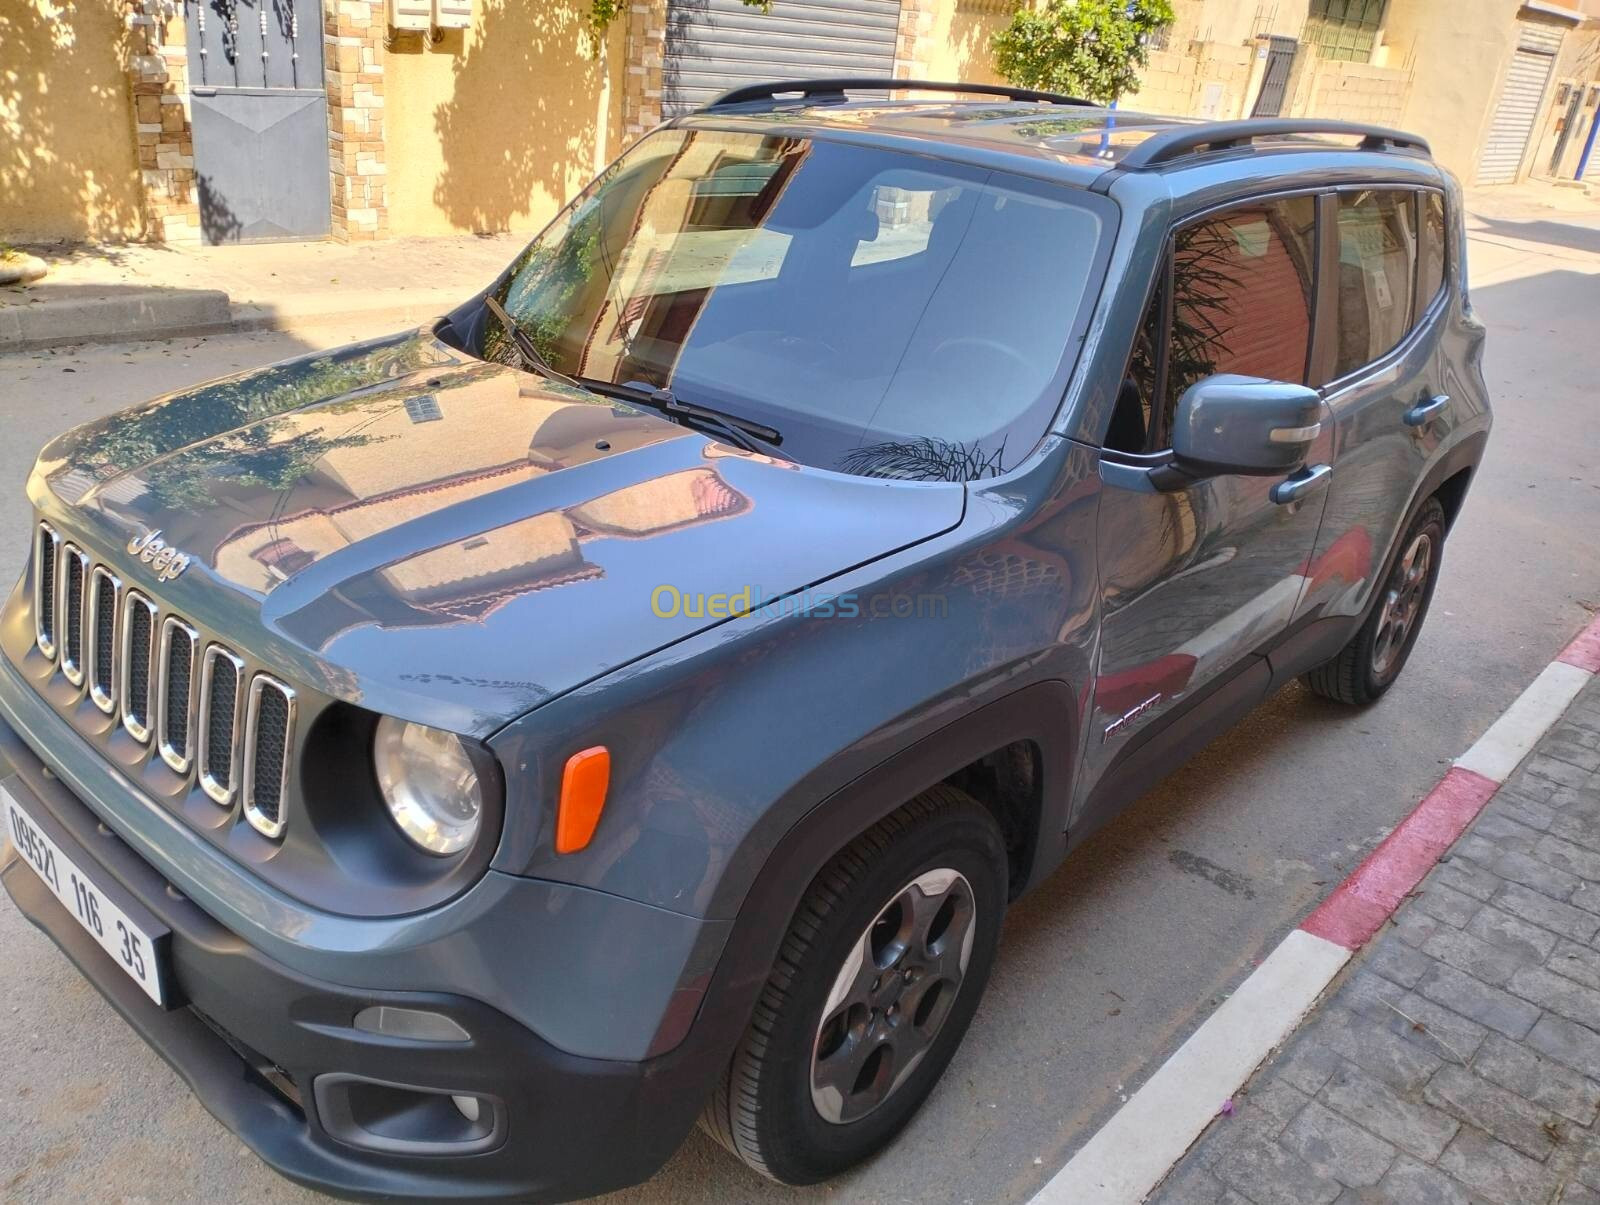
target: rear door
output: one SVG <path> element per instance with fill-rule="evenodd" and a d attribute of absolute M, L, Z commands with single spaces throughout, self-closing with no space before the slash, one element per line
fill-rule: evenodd
<path fill-rule="evenodd" d="M 1327 256 L 1337 267 L 1326 284 L 1333 332 L 1324 342 L 1328 363 L 1313 366 L 1314 383 L 1321 383 L 1333 422 L 1335 442 L 1325 517 L 1307 573 L 1307 586 L 1296 621 L 1357 615 L 1364 609 L 1431 455 L 1451 419 L 1445 372 L 1436 332 L 1445 311 L 1448 254 L 1444 197 L 1439 191 L 1390 188 L 1350 189 L 1323 196 Z"/>
<path fill-rule="evenodd" d="M 1267 667 L 1255 651 L 1285 629 L 1297 605 L 1326 495 L 1279 505 L 1270 496 L 1280 477 L 1220 476 L 1165 491 L 1152 484 L 1149 468 L 1167 458 L 1177 399 L 1189 385 L 1219 372 L 1302 383 L 1307 380 L 1313 317 L 1318 210 L 1314 195 L 1297 195 L 1236 204 L 1179 228 L 1130 361 L 1102 455 L 1103 489 L 1097 536 L 1103 611 L 1099 667 L 1088 737 L 1086 784 L 1150 752 L 1147 742 L 1212 690 L 1245 691 L 1251 704 L 1264 693 Z M 1329 436 L 1323 432 L 1308 464 L 1325 461 Z M 1114 807 L 1137 783 L 1103 801 Z"/>

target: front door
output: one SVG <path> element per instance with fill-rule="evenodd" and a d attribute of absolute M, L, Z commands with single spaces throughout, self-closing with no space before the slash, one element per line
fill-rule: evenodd
<path fill-rule="evenodd" d="M 320 0 L 185 0 L 190 94 L 196 180 L 202 232 L 207 244 L 320 238 L 328 234 L 330 218 L 330 169 Z"/>
<path fill-rule="evenodd" d="M 1246 203 L 1180 228 L 1133 354 L 1105 445 L 1097 539 L 1102 595 L 1101 642 L 1082 781 L 1126 782 L 1129 761 L 1149 754 L 1149 740 L 1211 691 L 1243 692 L 1246 707 L 1265 694 L 1266 665 L 1256 650 L 1284 630 L 1297 606 L 1322 513 L 1324 493 L 1280 504 L 1270 495 L 1282 478 L 1226 475 L 1167 490 L 1152 482 L 1148 468 L 1169 457 L 1171 424 L 1179 396 L 1190 384 L 1219 372 L 1305 383 L 1312 329 L 1317 217 L 1315 197 L 1302 196 Z M 1109 811 L 1148 778 L 1109 798 L 1099 791 L 1090 812 Z M 1331 438 L 1324 431 L 1312 451 L 1312 464 L 1326 460 Z M 1101 817 L 1087 812 L 1080 818 L 1091 825 Z"/>

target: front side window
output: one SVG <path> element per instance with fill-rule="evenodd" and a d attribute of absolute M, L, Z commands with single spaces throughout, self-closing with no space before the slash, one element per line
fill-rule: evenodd
<path fill-rule="evenodd" d="M 1249 203 L 1181 227 L 1139 334 L 1107 443 L 1119 451 L 1156 452 L 1168 448 L 1178 400 L 1187 388 L 1210 375 L 1229 373 L 1304 384 L 1312 323 L 1316 212 L 1315 199 L 1305 196 Z M 1136 436 L 1144 446 L 1129 446 Z"/>
<path fill-rule="evenodd" d="M 578 199 L 521 257 L 496 294 L 554 367 L 576 378 L 668 388 L 682 400 L 733 412 L 781 430 L 783 452 L 805 463 L 862 474 L 964 480 L 1009 469 L 1038 443 L 1062 395 L 1073 329 L 1098 272 L 1110 209 L 1079 191 L 972 166 L 804 137 L 671 129 L 646 138 Z M 478 351 L 490 359 L 510 356 L 503 330 L 486 319 Z"/>
<path fill-rule="evenodd" d="M 1335 378 L 1347 375 L 1380 358 L 1397 346 L 1410 329 L 1417 252 L 1413 192 L 1398 190 L 1358 190 L 1338 194 L 1338 292 Z"/>

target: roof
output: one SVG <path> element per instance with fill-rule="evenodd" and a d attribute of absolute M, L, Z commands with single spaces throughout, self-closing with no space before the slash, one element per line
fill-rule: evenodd
<path fill-rule="evenodd" d="M 978 100 L 941 98 L 890 100 L 876 98 L 848 99 L 841 92 L 788 100 L 717 102 L 672 123 L 690 128 L 742 129 L 883 143 L 914 144 L 910 149 L 938 149 L 943 157 L 984 160 L 1008 159 L 1075 184 L 1087 185 L 1114 168 L 1173 168 L 1217 160 L 1216 150 L 1248 157 L 1298 151 L 1322 152 L 1351 150 L 1350 137 L 1362 138 L 1361 150 L 1379 152 L 1398 149 L 1427 151 L 1425 142 L 1397 131 L 1306 119 L 1217 122 L 1127 111 L 1061 98 L 1050 102 L 1027 99 Z M 1238 145 L 1215 145 L 1235 139 Z"/>

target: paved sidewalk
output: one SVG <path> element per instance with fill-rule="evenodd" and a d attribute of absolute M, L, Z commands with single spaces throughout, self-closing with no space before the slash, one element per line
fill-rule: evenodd
<path fill-rule="evenodd" d="M 0 354 L 68 343 L 126 341 L 233 330 L 310 328 L 358 318 L 401 324 L 426 321 L 472 295 L 498 273 L 528 240 L 526 234 L 397 239 L 353 245 L 302 242 L 176 249 L 150 245 L 29 247 L 50 265 L 49 275 L 33 285 L 0 288 Z"/>
<path fill-rule="evenodd" d="M 1600 1205 L 1600 785 L 1600 677 L 1584 689 L 1386 928 L 1358 956 L 1296 1035 L 1259 1071 L 1149 1198 L 1160 1205 L 1397 1202 L 1437 1205 Z"/>

